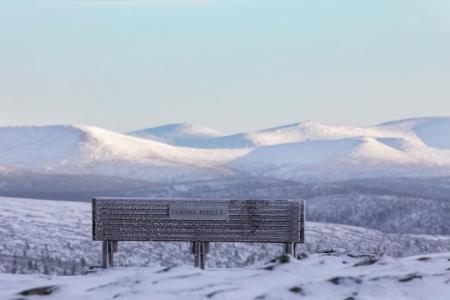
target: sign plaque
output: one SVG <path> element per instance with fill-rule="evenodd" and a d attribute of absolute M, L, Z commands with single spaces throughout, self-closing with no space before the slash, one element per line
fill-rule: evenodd
<path fill-rule="evenodd" d="M 189 205 L 175 204 L 173 205 L 169 205 L 169 219 L 176 220 L 223 220 L 228 221 L 228 206 L 224 205 Z"/>

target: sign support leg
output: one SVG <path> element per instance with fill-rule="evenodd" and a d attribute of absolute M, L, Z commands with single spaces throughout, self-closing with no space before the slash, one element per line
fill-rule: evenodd
<path fill-rule="evenodd" d="M 205 269 L 206 261 L 206 256 L 209 251 L 209 242 L 200 242 L 200 267 L 203 271 Z"/>
<path fill-rule="evenodd" d="M 199 243 L 194 241 L 190 243 L 190 246 L 191 254 L 194 255 L 194 266 L 195 268 L 199 267 L 199 259 L 198 255 L 199 251 L 198 246 Z"/>
<path fill-rule="evenodd" d="M 194 267 L 198 268 L 205 269 L 206 261 L 206 255 L 209 251 L 209 242 L 205 242 L 195 241 L 196 242 L 191 242 L 190 249 L 191 247 L 191 252 L 194 256 Z"/>
<path fill-rule="evenodd" d="M 114 260 L 113 262 L 113 254 L 114 250 L 113 249 L 113 241 L 106 240 L 108 241 L 102 241 L 102 267 L 108 269 L 113 267 Z"/>
<path fill-rule="evenodd" d="M 104 268 L 108 268 L 109 261 L 108 254 L 108 241 L 102 241 L 102 267 Z"/>
<path fill-rule="evenodd" d="M 108 241 L 108 250 L 109 268 L 113 268 L 114 263 L 113 256 L 114 256 L 113 241 Z"/>
<path fill-rule="evenodd" d="M 295 259 L 296 255 L 296 243 L 292 242 L 287 242 L 289 243 L 284 243 L 284 255 L 290 255 L 294 257 Z"/>

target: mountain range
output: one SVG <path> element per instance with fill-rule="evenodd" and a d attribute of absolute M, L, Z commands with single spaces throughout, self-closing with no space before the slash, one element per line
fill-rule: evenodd
<path fill-rule="evenodd" d="M 155 182 L 175 182 L 244 177 L 251 176 L 305 182 L 325 182 L 358 178 L 389 177 L 420 177 L 447 176 L 450 172 L 450 117 L 429 117 L 394 121 L 368 127 L 344 125 L 331 125 L 308 121 L 259 131 L 229 135 L 204 127 L 186 124 L 175 124 L 141 130 L 125 134 L 90 126 L 72 125 L 5 127 L 0 128 L 0 173 L 27 172 L 42 174 L 90 175 L 117 177 Z"/>

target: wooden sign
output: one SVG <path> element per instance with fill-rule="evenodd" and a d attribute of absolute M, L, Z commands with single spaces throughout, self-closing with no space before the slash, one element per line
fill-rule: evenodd
<path fill-rule="evenodd" d="M 113 253 L 117 251 L 118 241 L 186 241 L 191 242 L 191 252 L 194 256 L 194 266 L 204 269 L 210 242 L 250 242 L 283 243 L 283 254 L 296 256 L 296 244 L 304 242 L 305 219 L 304 212 L 304 202 L 300 200 L 217 200 L 195 199 L 169 199 L 93 198 L 92 203 L 93 240 L 103 241 L 102 252 L 102 266 L 107 269 L 113 266 Z"/>
<path fill-rule="evenodd" d="M 197 241 L 220 242 L 259 242 L 282 243 L 288 242 L 299 243 L 304 242 L 304 205 L 302 200 L 225 200 L 185 199 L 142 199 L 120 198 L 95 198 L 92 203 L 93 209 L 93 239 L 103 241 L 111 240 L 124 241 Z"/>

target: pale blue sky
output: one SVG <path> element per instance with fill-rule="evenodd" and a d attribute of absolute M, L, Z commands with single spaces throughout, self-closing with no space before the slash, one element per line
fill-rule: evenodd
<path fill-rule="evenodd" d="M 294 0 L 290 1 L 204 0 L 0 0 L 0 126 L 27 124 L 83 123 L 123 131 L 176 122 L 201 124 L 231 133 L 268 127 L 306 120 L 367 125 L 393 119 L 430 115 L 450 115 L 450 0 Z"/>

